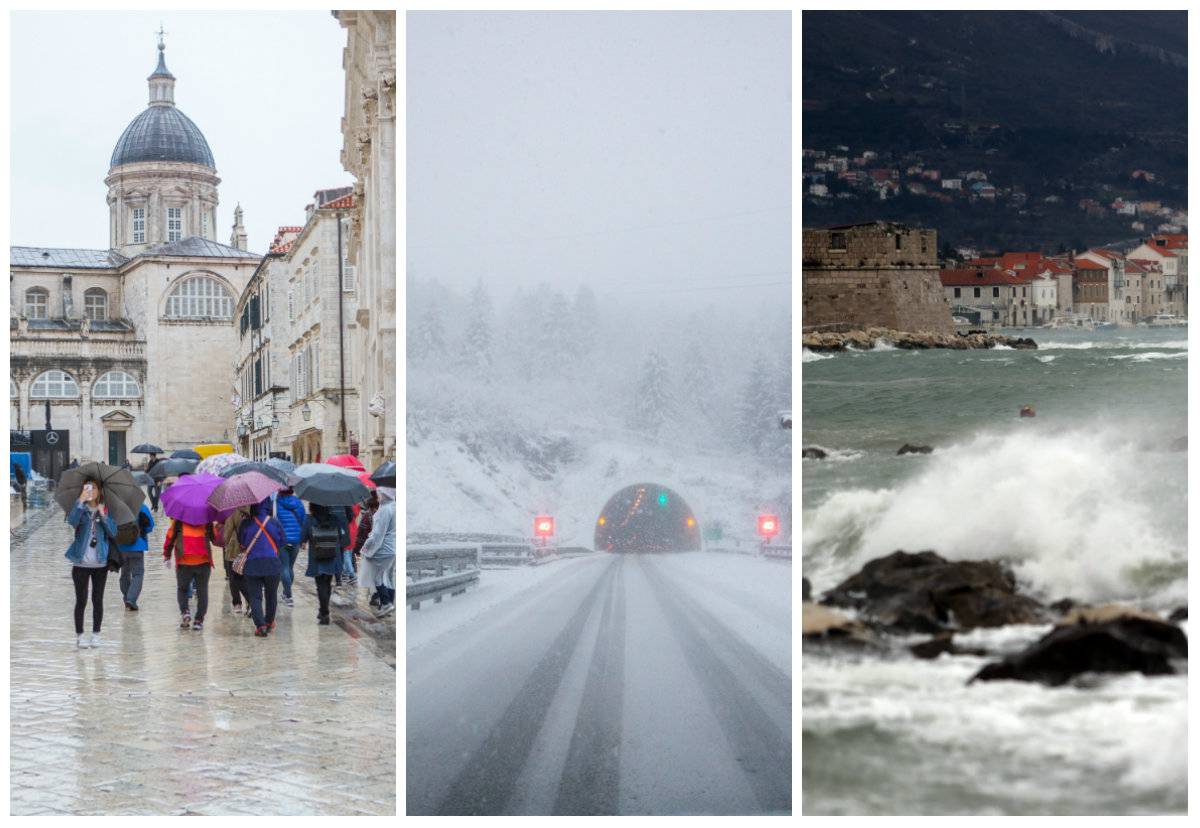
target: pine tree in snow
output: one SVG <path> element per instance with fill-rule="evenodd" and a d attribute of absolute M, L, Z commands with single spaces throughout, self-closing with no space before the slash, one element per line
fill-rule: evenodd
<path fill-rule="evenodd" d="M 463 364 L 469 371 L 486 376 L 491 372 L 494 362 L 494 356 L 492 348 L 493 336 L 493 315 L 491 299 L 481 278 L 472 291 L 469 301 L 466 323 L 460 355 Z"/>
<path fill-rule="evenodd" d="M 443 322 L 437 305 L 431 304 L 419 315 L 411 335 L 409 345 L 409 359 L 415 362 L 428 362 L 438 360 L 445 356 L 446 348 Z"/>
<path fill-rule="evenodd" d="M 748 379 L 742 391 L 738 406 L 737 438 L 741 445 L 757 454 L 761 454 L 774 443 L 779 396 L 774 373 L 765 357 L 759 356 L 753 361 Z"/>
<path fill-rule="evenodd" d="M 644 360 L 634 394 L 630 423 L 632 428 L 654 435 L 659 431 L 673 413 L 674 401 L 670 386 L 671 377 L 667 361 L 658 351 L 652 351 Z"/>

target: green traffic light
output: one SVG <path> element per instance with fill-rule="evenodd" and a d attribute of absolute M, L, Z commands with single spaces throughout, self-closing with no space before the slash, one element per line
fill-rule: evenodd
<path fill-rule="evenodd" d="M 658 502 L 660 506 L 666 506 L 668 502 L 668 496 L 666 492 L 660 492 L 658 496 Z"/>

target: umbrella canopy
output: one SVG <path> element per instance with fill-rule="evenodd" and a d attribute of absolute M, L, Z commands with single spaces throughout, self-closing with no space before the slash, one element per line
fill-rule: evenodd
<path fill-rule="evenodd" d="M 203 459 L 201 455 L 190 449 L 181 449 L 173 452 L 170 456 L 173 459 L 185 459 L 199 461 Z"/>
<path fill-rule="evenodd" d="M 335 455 L 328 458 L 324 462 L 330 465 L 353 469 L 361 472 L 366 470 L 357 456 L 346 454 L 341 455 Z"/>
<path fill-rule="evenodd" d="M 209 457 L 200 462 L 197 467 L 197 472 L 215 475 L 219 475 L 222 470 L 230 466 L 241 463 L 250 462 L 248 458 L 235 453 L 221 453 Z"/>
<path fill-rule="evenodd" d="M 369 494 L 368 487 L 351 475 L 334 471 L 323 473 L 315 473 L 301 478 L 294 488 L 296 496 L 309 502 L 327 506 L 351 506 L 361 503 Z"/>
<path fill-rule="evenodd" d="M 263 462 L 269 466 L 280 470 L 286 473 L 292 473 L 296 467 L 294 463 L 280 458 L 270 458 Z"/>
<path fill-rule="evenodd" d="M 218 511 L 208 504 L 208 499 L 214 490 L 224 482 L 221 478 L 207 474 L 193 474 L 180 479 L 162 494 L 161 501 L 164 513 L 169 517 L 189 524 L 200 525 L 219 519 Z"/>
<path fill-rule="evenodd" d="M 324 463 L 307 463 L 296 467 L 292 473 L 296 477 L 303 478 L 310 477 L 314 475 L 331 474 L 337 474 L 348 477 L 352 479 L 357 479 L 358 471 L 350 468 L 334 466 Z"/>
<path fill-rule="evenodd" d="M 228 478 L 250 472 L 258 473 L 278 482 L 284 487 L 289 486 L 292 478 L 287 472 L 262 462 L 248 461 L 228 466 L 220 470 L 219 477 Z"/>
<path fill-rule="evenodd" d="M 135 471 L 132 475 L 135 482 L 140 486 L 150 486 L 154 485 L 154 480 L 148 473 L 141 471 Z"/>
<path fill-rule="evenodd" d="M 152 444 L 145 443 L 135 446 L 129 453 L 156 454 L 160 454 L 165 453 L 163 449 Z"/>
<path fill-rule="evenodd" d="M 395 488 L 396 468 L 394 461 L 385 461 L 370 475 L 370 479 L 380 486 Z"/>
<path fill-rule="evenodd" d="M 96 462 L 90 462 L 63 471 L 55 488 L 55 500 L 66 512 L 70 512 L 79 498 L 85 483 L 90 480 L 97 481 L 102 485 L 102 501 L 115 521 L 120 525 L 132 522 L 146 496 L 133 478 L 129 470 Z"/>
<path fill-rule="evenodd" d="M 369 474 L 365 471 L 356 477 L 370 489 L 374 489 L 378 486 L 371 478 Z"/>
<path fill-rule="evenodd" d="M 220 443 L 218 444 L 201 444 L 193 447 L 195 451 L 204 459 L 220 454 L 235 452 L 234 445 L 226 443 Z"/>
<path fill-rule="evenodd" d="M 238 507 L 257 504 L 275 492 L 285 488 L 283 484 L 257 471 L 248 471 L 225 480 L 211 492 L 208 498 L 208 504 L 216 510 L 223 513 L 231 512 Z"/>
<path fill-rule="evenodd" d="M 194 473 L 197 466 L 197 461 L 184 459 L 169 459 L 158 462 L 151 467 L 148 473 L 152 478 L 160 480 L 168 477 Z"/>

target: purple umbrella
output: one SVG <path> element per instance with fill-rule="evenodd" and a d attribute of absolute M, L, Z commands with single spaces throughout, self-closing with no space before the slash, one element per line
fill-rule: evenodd
<path fill-rule="evenodd" d="M 225 480 L 208 496 L 207 504 L 220 513 L 229 513 L 238 507 L 257 504 L 272 494 L 286 487 L 256 470 L 235 475 Z"/>
<path fill-rule="evenodd" d="M 164 513 L 169 517 L 192 525 L 202 525 L 218 519 L 218 512 L 210 506 L 207 501 L 212 492 L 225 481 L 221 478 L 214 475 L 200 473 L 183 476 L 162 494 L 161 501 Z"/>

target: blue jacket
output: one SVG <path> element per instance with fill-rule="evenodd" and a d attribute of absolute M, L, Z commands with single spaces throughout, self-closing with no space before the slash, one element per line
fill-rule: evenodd
<path fill-rule="evenodd" d="M 88 523 L 90 519 L 88 507 L 78 501 L 66 517 L 66 521 L 75 528 L 75 537 L 64 556 L 76 566 L 82 562 L 89 533 Z M 97 558 L 102 563 L 107 564 L 110 544 L 114 544 L 117 533 L 117 527 L 112 517 L 102 513 L 101 518 L 96 524 Z"/>
<path fill-rule="evenodd" d="M 270 516 L 270 499 L 259 502 L 249 517 L 243 521 L 238 531 L 238 539 L 241 547 L 247 554 L 244 575 L 261 576 L 278 574 L 280 566 L 279 557 L 285 543 L 283 529 L 278 521 Z M 264 530 L 259 534 L 259 522 L 263 524 Z"/>
<path fill-rule="evenodd" d="M 143 514 L 149 522 L 149 526 L 144 533 L 140 532 L 138 538 L 132 543 L 128 545 L 118 547 L 121 552 L 126 553 L 136 553 L 140 552 L 145 553 L 148 549 L 148 534 L 153 531 L 155 523 L 150 509 L 143 503 L 140 508 L 139 513 L 139 519 Z"/>
<path fill-rule="evenodd" d="M 328 510 L 316 505 L 306 524 L 302 538 L 302 543 L 311 540 L 312 528 L 319 523 L 336 526 L 341 539 L 340 548 L 349 546 L 349 533 L 348 524 L 344 512 L 340 507 Z M 308 561 L 305 575 L 309 577 L 320 575 L 342 576 L 344 555 L 340 553 L 330 560 L 315 560 L 312 554 L 311 544 L 309 544 Z"/>
<path fill-rule="evenodd" d="M 298 544 L 303 536 L 307 515 L 303 502 L 293 495 L 283 495 L 277 497 L 276 506 L 276 518 L 283 528 L 286 544 Z"/>

